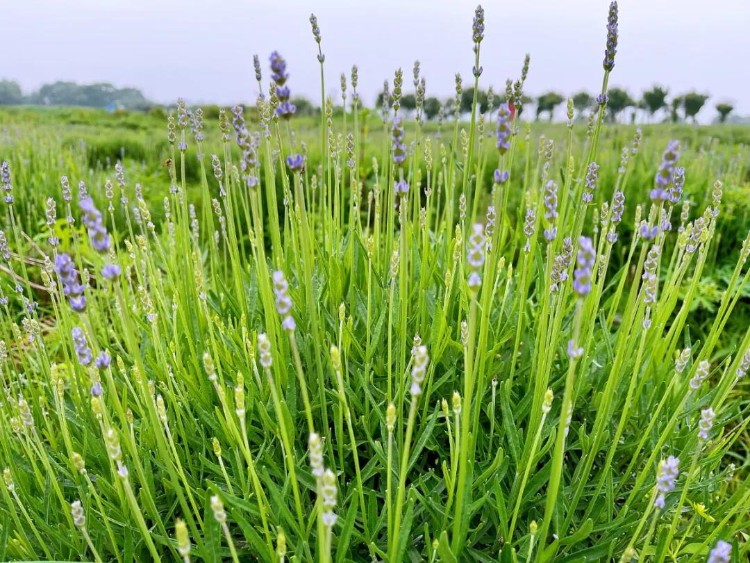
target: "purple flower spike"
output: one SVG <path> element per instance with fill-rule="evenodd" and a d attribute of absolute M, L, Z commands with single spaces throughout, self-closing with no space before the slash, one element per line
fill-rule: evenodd
<path fill-rule="evenodd" d="M 84 366 L 88 366 L 92 360 L 92 353 L 90 348 L 88 347 L 86 338 L 83 330 L 79 327 L 74 327 L 71 332 L 75 351 L 78 358 L 79 363 Z"/>
<path fill-rule="evenodd" d="M 725 541 L 719 540 L 714 548 L 710 551 L 707 563 L 730 563 L 731 559 L 732 545 Z"/>
<path fill-rule="evenodd" d="M 1 188 L 5 193 L 4 201 L 9 204 L 12 204 L 14 200 L 14 196 L 12 194 L 12 189 L 13 189 L 10 170 L 10 166 L 7 161 L 3 161 L 0 165 L 0 183 L 2 184 Z"/>
<path fill-rule="evenodd" d="M 616 0 L 610 4 L 607 28 L 607 37 L 603 66 L 606 71 L 611 71 L 615 65 L 615 56 L 617 51 L 618 35 L 618 6 Z"/>
<path fill-rule="evenodd" d="M 292 171 L 296 172 L 300 172 L 304 170 L 305 162 L 303 156 L 299 154 L 295 154 L 286 157 L 286 161 L 287 165 Z"/>
<path fill-rule="evenodd" d="M 119 265 L 113 264 L 106 264 L 101 271 L 102 276 L 106 279 L 110 280 L 114 280 L 118 278 L 121 274 L 121 269 Z"/>
<path fill-rule="evenodd" d="M 494 172 L 494 182 L 498 184 L 505 184 L 509 179 L 510 173 L 507 169 L 501 172 L 498 168 Z"/>
<path fill-rule="evenodd" d="M 592 277 L 596 256 L 592 241 L 589 237 L 579 237 L 579 248 L 577 256 L 577 267 L 574 272 L 574 276 L 573 287 L 576 293 L 581 297 L 588 295 L 592 288 Z"/>
<path fill-rule="evenodd" d="M 598 178 L 599 165 L 595 162 L 591 162 L 588 167 L 587 174 L 585 180 L 585 189 L 582 198 L 583 202 L 587 204 L 593 202 L 593 194 L 595 190 Z"/>
<path fill-rule="evenodd" d="M 87 229 L 93 248 L 101 253 L 107 252 L 110 247 L 110 239 L 103 221 L 102 215 L 95 206 L 90 196 L 80 200 L 79 205 L 83 213 L 83 222 Z"/>
<path fill-rule="evenodd" d="M 654 502 L 655 507 L 663 509 L 665 505 L 665 495 L 670 492 L 675 488 L 676 481 L 679 474 L 679 459 L 670 455 L 667 459 L 661 461 L 659 469 L 659 474 L 657 478 L 657 486 L 658 494 Z"/>
<path fill-rule="evenodd" d="M 409 187 L 408 183 L 404 180 L 400 180 L 394 183 L 394 193 L 397 197 L 400 194 L 404 196 L 409 193 Z"/>
<path fill-rule="evenodd" d="M 95 360 L 95 366 L 99 369 L 105 369 L 109 367 L 111 363 L 111 356 L 106 350 L 102 350 L 99 354 Z"/>
<path fill-rule="evenodd" d="M 55 259 L 55 267 L 58 274 L 63 285 L 63 294 L 67 297 L 72 309 L 77 312 L 83 312 L 86 307 L 86 302 L 84 294 L 84 287 L 80 282 L 77 270 L 70 256 L 65 253 L 59 253 Z"/>
<path fill-rule="evenodd" d="M 103 388 L 100 382 L 96 382 L 92 386 L 90 390 L 90 394 L 94 397 L 100 397 L 103 393 Z"/>
<path fill-rule="evenodd" d="M 271 75 L 272 80 L 279 86 L 283 86 L 288 78 L 289 76 L 286 72 L 286 62 L 282 56 L 275 50 L 270 56 L 270 62 L 272 74 Z"/>
<path fill-rule="evenodd" d="M 403 121 L 400 116 L 394 117 L 392 132 L 392 138 L 393 160 L 394 164 L 398 166 L 402 165 L 405 161 L 407 156 L 407 149 L 404 140 L 405 134 L 404 132 Z"/>
<path fill-rule="evenodd" d="M 499 105 L 498 114 L 497 142 L 496 146 L 500 154 L 505 154 L 510 148 L 511 126 L 511 120 L 512 118 L 511 111 L 507 103 Z"/>
<path fill-rule="evenodd" d="M 655 187 L 651 190 L 650 195 L 651 200 L 656 202 L 661 201 L 671 201 L 672 195 L 676 195 L 674 183 L 675 168 L 679 157 L 679 142 L 676 140 L 671 140 L 662 156 L 662 161 L 655 177 Z M 680 182 L 684 182 L 684 174 L 680 172 L 681 177 Z M 680 184 L 679 189 L 681 193 L 682 185 Z"/>

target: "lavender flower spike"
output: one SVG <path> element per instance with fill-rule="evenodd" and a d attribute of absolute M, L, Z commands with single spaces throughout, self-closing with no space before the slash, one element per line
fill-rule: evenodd
<path fill-rule="evenodd" d="M 558 215 L 557 206 L 558 208 L 558 198 L 557 194 L 558 188 L 557 184 L 552 180 L 547 182 L 545 189 L 544 201 L 545 209 L 545 218 L 549 223 L 549 228 L 544 230 L 544 236 L 547 241 L 551 241 L 555 239 L 557 233 L 556 222 Z"/>
<path fill-rule="evenodd" d="M 614 1 L 610 4 L 607 28 L 607 36 L 606 45 L 603 63 L 603 66 L 606 71 L 612 71 L 615 65 L 615 56 L 617 51 L 618 35 L 618 6 L 616 1 Z"/>
<path fill-rule="evenodd" d="M 283 271 L 279 270 L 273 273 L 273 288 L 275 296 L 275 303 L 277 311 L 282 318 L 282 328 L 290 332 L 295 330 L 296 324 L 290 313 L 293 305 L 291 298 L 288 293 L 288 284 L 285 278 Z"/>
<path fill-rule="evenodd" d="M 505 154 L 510 148 L 511 126 L 511 119 L 512 117 L 510 109 L 507 103 L 499 105 L 498 114 L 497 142 L 496 146 L 500 154 Z"/>
<path fill-rule="evenodd" d="M 665 495 L 670 492 L 675 488 L 676 481 L 679 474 L 679 459 L 673 456 L 669 456 L 666 460 L 662 460 L 659 467 L 659 475 L 657 479 L 657 488 L 658 494 L 653 504 L 659 509 L 663 509 L 665 505 Z"/>
<path fill-rule="evenodd" d="M 679 158 L 679 141 L 671 140 L 668 145 L 662 156 L 662 161 L 655 177 L 655 186 L 650 193 L 650 197 L 652 201 L 670 201 L 672 198 L 672 191 L 675 190 L 674 181 L 675 167 Z"/>
<path fill-rule="evenodd" d="M 304 170 L 305 163 L 303 155 L 298 154 L 293 155 L 286 156 L 286 163 L 289 168 L 294 172 L 300 172 Z"/>
<path fill-rule="evenodd" d="M 79 205 L 83 213 L 83 222 L 87 229 L 93 248 L 101 253 L 108 252 L 110 245 L 110 239 L 106 228 L 103 223 L 102 215 L 95 206 L 90 196 L 80 200 Z"/>
<path fill-rule="evenodd" d="M 393 160 L 394 164 L 398 166 L 402 165 L 406 159 L 407 155 L 407 150 L 404 141 L 404 136 L 405 136 L 402 117 L 396 116 L 394 119 L 392 129 L 392 138 Z"/>
<path fill-rule="evenodd" d="M 478 45 L 483 40 L 484 36 L 485 27 L 484 22 L 484 10 L 481 5 L 478 5 L 475 12 L 472 29 L 472 34 L 473 42 Z"/>
<path fill-rule="evenodd" d="M 722 540 L 719 540 L 714 548 L 710 552 L 706 563 L 730 563 L 732 547 L 729 543 Z"/>
<path fill-rule="evenodd" d="M 709 437 L 709 434 L 712 428 L 714 419 L 715 417 L 715 413 L 711 407 L 701 410 L 701 418 L 699 422 L 699 428 L 698 437 L 702 440 L 706 441 Z"/>
<path fill-rule="evenodd" d="M 276 115 L 281 118 L 288 119 L 296 112 L 296 107 L 290 101 L 290 90 L 285 84 L 289 76 L 286 72 L 286 62 L 276 50 L 270 55 L 271 69 L 272 71 L 271 78 L 277 85 L 276 94 L 279 101 L 279 105 L 276 110 Z"/>
<path fill-rule="evenodd" d="M 583 202 L 587 204 L 593 202 L 593 194 L 595 190 L 598 178 L 599 165 L 595 162 L 591 162 L 588 167 L 587 174 L 585 180 L 585 186 L 583 196 L 582 195 Z"/>
<path fill-rule="evenodd" d="M 12 204 L 14 201 L 14 197 L 12 194 L 12 189 L 13 189 L 10 170 L 10 166 L 7 161 L 3 161 L 0 165 L 0 180 L 2 191 L 6 193 L 4 200 L 7 204 Z"/>
<path fill-rule="evenodd" d="M 83 330 L 79 327 L 74 327 L 71 332 L 75 350 L 77 356 L 80 364 L 87 367 L 92 361 L 92 353 L 90 348 L 88 347 L 86 338 Z"/>
<path fill-rule="evenodd" d="M 579 248 L 577 256 L 577 267 L 574 272 L 573 289 L 581 298 L 590 293 L 592 286 L 592 279 L 593 269 L 596 258 L 596 253 L 591 239 L 587 237 L 579 237 Z"/>
<path fill-rule="evenodd" d="M 80 282 L 78 272 L 75 268 L 73 261 L 69 255 L 65 253 L 60 253 L 55 258 L 55 267 L 58 274 L 63 285 L 63 293 L 67 298 L 72 309 L 77 312 L 83 312 L 86 308 L 86 300 L 84 294 L 84 287 Z"/>

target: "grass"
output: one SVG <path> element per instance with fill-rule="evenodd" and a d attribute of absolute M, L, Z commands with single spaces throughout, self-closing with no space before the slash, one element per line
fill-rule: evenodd
<path fill-rule="evenodd" d="M 2 112 L 0 148 L 10 167 L 13 204 L 3 204 L 0 353 L 4 394 L 0 408 L 0 560 L 180 560 L 459 561 L 704 560 L 720 540 L 729 543 L 735 561 L 747 558 L 750 511 L 747 371 L 749 367 L 750 214 L 746 128 L 650 126 L 642 129 L 603 125 L 603 106 L 591 118 L 549 127 L 510 119 L 509 150 L 496 149 L 497 110 L 436 125 L 410 117 L 405 124 L 406 160 L 394 163 L 393 103 L 384 120 L 357 104 L 323 113 L 320 120 L 274 118 L 272 95 L 258 102 L 259 124 L 228 112 L 201 131 L 180 106 L 171 141 L 158 117 L 63 110 Z M 680 203 L 650 197 L 668 140 L 680 140 L 679 160 L 686 179 Z M 285 160 L 300 152 L 305 166 L 294 171 Z M 680 183 L 671 167 L 668 186 L 675 194 Z M 494 182 L 495 170 L 511 173 L 508 182 Z M 670 455 L 680 460 L 676 478 L 671 474 Z M 617 218 L 618 191 L 625 195 L 624 210 Z M 62 175 L 70 177 L 68 193 L 58 187 Z"/>

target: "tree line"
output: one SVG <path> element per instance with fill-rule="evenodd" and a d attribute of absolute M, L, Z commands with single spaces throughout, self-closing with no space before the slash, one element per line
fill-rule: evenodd
<path fill-rule="evenodd" d="M 140 90 L 133 88 L 118 88 L 109 83 L 79 84 L 73 82 L 61 81 L 43 85 L 37 90 L 29 94 L 24 94 L 20 86 L 17 82 L 9 80 L 0 80 L 0 105 L 24 105 L 69 106 L 79 106 L 97 108 L 126 109 L 149 109 L 153 104 L 147 100 Z"/>
<path fill-rule="evenodd" d="M 690 120 L 694 122 L 710 97 L 709 95 L 693 91 L 669 97 L 669 91 L 662 86 L 656 85 L 642 93 L 639 99 L 633 98 L 627 90 L 617 87 L 609 89 L 606 110 L 607 118 L 614 122 L 621 118 L 626 111 L 631 108 L 630 119 L 635 120 L 637 110 L 644 110 L 650 120 L 660 119 L 675 122 Z M 557 108 L 567 99 L 561 94 L 554 91 L 549 91 L 535 97 L 524 96 L 523 105 L 519 109 L 523 112 L 523 106 L 533 104 L 536 120 L 546 117 L 551 121 Z M 455 99 L 441 100 L 435 97 L 428 97 L 423 101 L 422 110 L 426 119 L 431 120 L 442 114 L 452 114 L 456 106 Z M 593 110 L 599 105 L 595 96 L 585 91 L 581 91 L 571 96 L 575 109 L 579 115 Z M 475 89 L 469 88 L 462 91 L 458 106 L 459 112 L 469 113 L 472 107 Z M 724 123 L 734 109 L 733 104 L 726 102 L 720 102 L 714 105 L 719 122 Z M 489 107 L 492 95 L 487 91 L 479 89 L 477 96 L 480 112 L 486 112 Z M 400 105 L 407 111 L 416 111 L 417 100 L 414 94 L 408 93 L 401 97 Z M 376 100 L 376 107 L 382 107 L 387 93 L 380 92 Z M 504 96 L 494 95 L 494 105 L 504 102 Z"/>

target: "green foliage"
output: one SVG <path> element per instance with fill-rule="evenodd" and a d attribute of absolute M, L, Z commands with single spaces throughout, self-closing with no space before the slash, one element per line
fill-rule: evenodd
<path fill-rule="evenodd" d="M 729 103 L 720 103 L 716 105 L 716 109 L 719 114 L 719 119 L 720 123 L 725 123 L 728 116 L 734 109 L 733 105 Z"/>
<path fill-rule="evenodd" d="M 683 107 L 686 119 L 691 117 L 694 122 L 696 117 L 709 97 L 708 95 L 700 94 L 696 92 L 690 92 L 682 96 L 682 107 Z"/>
<path fill-rule="evenodd" d="M 620 88 L 610 88 L 608 92 L 608 97 L 607 108 L 610 116 L 613 121 L 617 119 L 618 115 L 624 110 L 629 107 L 635 107 L 635 101 L 630 96 L 628 92 Z"/>
<path fill-rule="evenodd" d="M 643 106 L 648 111 L 650 116 L 652 116 L 662 109 L 666 107 L 666 98 L 668 94 L 668 90 L 658 85 L 654 85 L 651 89 L 643 92 L 642 98 Z"/>
<path fill-rule="evenodd" d="M 23 95 L 19 84 L 14 81 L 4 80 L 0 80 L 0 105 L 17 105 L 23 103 Z"/>
<path fill-rule="evenodd" d="M 563 96 L 555 92 L 548 92 L 537 97 L 536 116 L 537 121 L 541 114 L 548 111 L 549 121 L 552 121 L 555 108 L 564 100 Z"/>

